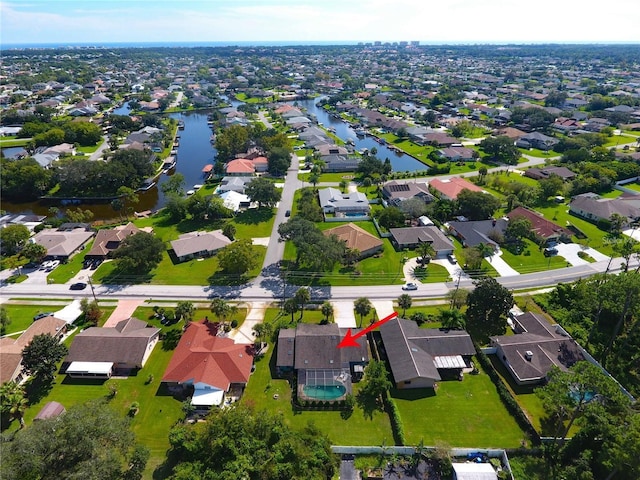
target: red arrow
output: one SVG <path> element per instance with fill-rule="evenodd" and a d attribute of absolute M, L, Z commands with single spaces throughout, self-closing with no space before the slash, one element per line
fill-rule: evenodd
<path fill-rule="evenodd" d="M 360 347 L 360 345 L 355 341 L 359 338 L 365 335 L 369 332 L 377 328 L 388 321 L 398 316 L 398 312 L 394 312 L 382 319 L 372 324 L 368 327 L 366 329 L 362 330 L 354 335 L 351 334 L 351 329 L 348 330 L 345 336 L 337 346 L 337 348 L 354 347 Z"/>

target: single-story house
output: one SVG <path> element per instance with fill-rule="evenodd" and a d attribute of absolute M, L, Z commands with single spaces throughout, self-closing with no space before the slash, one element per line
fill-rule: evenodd
<path fill-rule="evenodd" d="M 253 345 L 236 343 L 230 338 L 218 336 L 218 324 L 205 320 L 198 322 L 190 322 L 181 338 L 165 371 L 162 382 L 166 384 L 170 391 L 179 392 L 193 388 L 192 405 L 200 409 L 207 409 L 215 405 L 223 405 L 226 395 L 235 399 L 240 397 L 249 380 L 253 363 Z"/>
<path fill-rule="evenodd" d="M 474 161 L 478 153 L 472 149 L 465 147 L 455 147 L 453 146 L 439 150 L 439 153 L 446 159 L 451 162 L 464 161 Z"/>
<path fill-rule="evenodd" d="M 433 195 L 429 191 L 429 187 L 427 183 L 421 182 L 407 182 L 405 183 L 395 180 L 385 183 L 382 189 L 383 196 L 391 205 L 398 206 L 404 201 L 413 198 L 418 198 L 426 203 L 431 203 L 434 199 Z"/>
<path fill-rule="evenodd" d="M 344 156 L 348 154 L 348 150 L 342 146 L 338 146 L 334 144 L 320 144 L 315 147 L 315 149 L 321 156 L 336 155 L 340 155 Z"/>
<path fill-rule="evenodd" d="M 348 249 L 357 249 L 360 253 L 360 259 L 373 255 L 378 252 L 382 251 L 383 247 L 383 242 L 376 236 L 371 234 L 354 223 L 348 223 L 323 231 L 325 236 L 336 235 L 340 240 L 344 241 Z"/>
<path fill-rule="evenodd" d="M 248 208 L 251 203 L 251 199 L 245 194 L 234 191 L 228 191 L 223 193 L 218 196 L 223 200 L 223 205 L 234 212 L 238 212 L 242 208 Z"/>
<path fill-rule="evenodd" d="M 297 376 L 298 396 L 305 399 L 318 399 L 309 395 L 307 387 L 336 387 L 342 395 L 332 399 L 340 399 L 346 394 L 351 392 L 352 381 L 361 378 L 365 366 L 369 361 L 369 355 L 365 336 L 355 339 L 359 347 L 336 348 L 349 329 L 339 328 L 337 324 L 317 325 L 300 323 L 293 329 L 283 329 L 279 330 L 277 349 L 276 372 L 280 375 L 292 374 Z M 360 330 L 354 329 L 351 333 L 355 334 Z"/>
<path fill-rule="evenodd" d="M 245 189 L 247 184 L 251 182 L 254 177 L 246 176 L 235 176 L 231 177 L 223 177 L 222 181 L 217 190 L 217 193 L 220 194 L 229 191 L 233 191 L 244 194 Z"/>
<path fill-rule="evenodd" d="M 498 242 L 491 237 L 500 237 L 504 236 L 508 223 L 505 218 L 474 221 L 451 221 L 446 224 L 451 234 L 458 238 L 464 247 L 474 247 L 480 244 L 490 245 L 496 251 L 499 247 Z"/>
<path fill-rule="evenodd" d="M 365 194 L 360 192 L 356 192 L 342 193 L 340 190 L 330 187 L 318 190 L 319 201 L 324 213 L 329 213 L 344 214 L 348 216 L 368 215 L 370 210 L 369 202 Z"/>
<path fill-rule="evenodd" d="M 173 250 L 179 261 L 184 261 L 193 258 L 211 256 L 220 249 L 232 243 L 230 239 L 223 234 L 221 229 L 212 231 L 197 231 L 185 233 L 179 236 L 179 238 L 170 242 Z"/>
<path fill-rule="evenodd" d="M 267 157 L 261 156 L 259 156 L 252 159 L 256 173 L 263 173 L 268 171 L 268 161 Z"/>
<path fill-rule="evenodd" d="M 575 178 L 577 174 L 565 167 L 561 166 L 552 166 L 554 167 L 534 168 L 530 168 L 524 171 L 524 176 L 532 178 L 536 180 L 547 179 L 552 175 L 556 175 L 560 177 L 563 181 L 569 181 Z"/>
<path fill-rule="evenodd" d="M 408 249 L 415 249 L 421 243 L 425 242 L 430 243 L 436 253 L 436 258 L 442 258 L 453 252 L 454 248 L 453 242 L 435 226 L 423 226 L 396 228 L 388 229 L 391 235 L 390 239 L 392 243 L 397 250 Z"/>
<path fill-rule="evenodd" d="M 50 401 L 41 409 L 34 419 L 34 422 L 51 418 L 55 418 L 61 415 L 66 412 L 66 410 L 63 405 L 55 401 Z"/>
<path fill-rule="evenodd" d="M 434 133 L 427 133 L 421 136 L 423 143 L 435 146 L 448 146 L 459 143 L 461 141 L 445 133 L 436 132 Z"/>
<path fill-rule="evenodd" d="M 322 168 L 324 172 L 352 172 L 357 170 L 360 160 L 358 157 L 345 155 L 331 154 L 321 157 L 324 164 Z"/>
<path fill-rule="evenodd" d="M 569 211 L 576 215 L 596 222 L 604 220 L 608 222 L 613 214 L 618 214 L 627 219 L 624 226 L 626 227 L 636 219 L 640 218 L 640 209 L 629 202 L 619 199 L 612 199 L 602 198 L 598 195 L 593 193 L 587 193 L 574 196 L 569 203 Z"/>
<path fill-rule="evenodd" d="M 153 228 L 147 227 L 140 229 L 130 222 L 126 225 L 117 226 L 112 229 L 103 229 L 98 231 L 92 247 L 86 255 L 85 253 L 85 258 L 90 259 L 105 259 L 120 246 L 123 240 L 130 236 L 143 231 L 151 233 Z"/>
<path fill-rule="evenodd" d="M 391 369 L 395 385 L 397 389 L 418 388 L 433 388 L 436 382 L 442 380 L 442 376 L 459 378 L 463 370 L 471 367 L 471 358 L 476 352 L 471 338 L 467 332 L 462 330 L 432 329 L 421 329 L 415 322 L 397 317 L 380 326 L 380 333 L 384 347 Z"/>
<path fill-rule="evenodd" d="M 556 366 L 565 371 L 577 362 L 584 359 L 582 351 L 578 344 L 562 329 L 557 325 L 551 325 L 542 315 L 530 312 L 513 317 L 515 335 L 490 336 L 492 347 L 496 348 L 496 354 L 498 358 L 505 366 L 517 384 L 522 385 L 536 384 L 544 381 L 552 367 Z"/>
<path fill-rule="evenodd" d="M 539 132 L 531 132 L 519 138 L 516 142 L 516 147 L 527 149 L 532 148 L 536 148 L 545 151 L 551 150 L 555 144 L 559 143 L 559 140 L 549 136 L 543 134 Z"/>
<path fill-rule="evenodd" d="M 514 209 L 505 216 L 511 221 L 517 218 L 524 218 L 530 221 L 531 225 L 531 230 L 539 239 L 550 240 L 570 239 L 574 233 L 566 228 L 564 228 L 546 219 L 540 214 L 521 206 Z"/>
<path fill-rule="evenodd" d="M 53 316 L 47 316 L 32 323 L 17 339 L 9 337 L 0 338 L 0 384 L 10 381 L 21 383 L 26 377 L 22 365 L 22 352 L 25 347 L 30 344 L 35 336 L 44 334 L 48 334 L 60 340 L 67 331 L 67 322 Z"/>
<path fill-rule="evenodd" d="M 431 179 L 429 183 L 430 187 L 438 193 L 442 199 L 449 200 L 455 200 L 461 191 L 465 189 L 476 192 L 484 192 L 483 189 L 463 178 L 459 177 L 454 177 L 452 178 L 443 180 L 436 178 Z"/>
<path fill-rule="evenodd" d="M 39 215 L 31 214 L 8 214 L 0 215 L 0 228 L 10 225 L 23 225 L 27 227 L 31 233 L 33 232 L 36 226 L 41 225 L 47 217 Z"/>
<path fill-rule="evenodd" d="M 77 334 L 74 338 L 63 364 L 62 371 L 73 378 L 109 378 L 116 370 L 124 373 L 128 371 L 142 368 L 151 354 L 159 338 L 160 329 L 149 325 L 145 322 L 132 317 L 121 321 L 114 327 L 109 328 L 91 327 Z"/>
<path fill-rule="evenodd" d="M 41 245 L 47 249 L 47 258 L 65 261 L 69 259 L 73 254 L 84 247 L 95 234 L 95 232 L 82 228 L 66 229 L 62 230 L 60 228 L 56 230 L 45 229 L 35 234 L 31 239 L 36 243 Z"/>
<path fill-rule="evenodd" d="M 235 159 L 228 162 L 225 166 L 225 171 L 227 176 L 251 176 L 255 174 L 256 168 L 252 160 L 246 159 Z"/>

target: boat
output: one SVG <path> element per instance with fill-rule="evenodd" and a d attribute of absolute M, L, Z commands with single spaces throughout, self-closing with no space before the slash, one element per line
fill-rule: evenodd
<path fill-rule="evenodd" d="M 356 135 L 360 137 L 362 137 L 366 136 L 366 131 L 363 129 L 356 129 L 355 132 Z"/>
<path fill-rule="evenodd" d="M 354 139 L 350 138 L 348 138 L 345 143 L 348 145 L 355 145 L 355 143 Z"/>
<path fill-rule="evenodd" d="M 195 190 L 188 190 L 186 193 L 187 196 L 191 196 L 195 194 Z"/>
<path fill-rule="evenodd" d="M 185 128 L 185 124 L 183 120 L 179 120 L 181 121 L 178 121 L 178 129 L 180 130 L 184 130 Z"/>
<path fill-rule="evenodd" d="M 203 187 L 203 185 L 201 184 L 196 184 L 191 188 L 196 191 Z"/>
<path fill-rule="evenodd" d="M 156 186 L 156 181 L 152 178 L 144 181 L 141 186 L 135 191 L 140 192 L 144 192 L 148 191 L 154 187 Z"/>

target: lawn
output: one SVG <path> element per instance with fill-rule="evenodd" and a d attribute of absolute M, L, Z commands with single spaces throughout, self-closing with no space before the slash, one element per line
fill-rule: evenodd
<path fill-rule="evenodd" d="M 144 477 L 151 480 L 154 469 L 164 461 L 169 447 L 168 434 L 173 424 L 182 417 L 181 402 L 173 398 L 160 383 L 173 351 L 163 351 L 161 342 L 156 346 L 145 367 L 136 375 L 123 379 L 113 379 L 109 381 L 116 385 L 118 393 L 110 403 L 112 407 L 123 415 L 127 414 L 130 405 L 135 401 L 139 402 L 140 407 L 138 415 L 133 419 L 131 425 L 138 441 L 148 447 L 151 452 Z M 58 401 L 67 408 L 94 399 L 106 397 L 109 391 L 103 381 L 71 379 L 59 374 L 52 389 L 48 395 L 27 409 L 25 416 L 26 423 L 30 424 L 41 408 L 49 401 Z M 147 385 L 149 375 L 153 375 L 153 381 Z"/>
<path fill-rule="evenodd" d="M 20 332 L 26 330 L 33 322 L 33 317 L 39 313 L 54 312 L 62 309 L 64 305 L 59 304 L 55 305 L 20 305 L 6 303 L 1 306 L 6 310 L 11 322 L 7 327 L 7 334 L 11 334 L 15 332 Z"/>
<path fill-rule="evenodd" d="M 311 411 L 293 412 L 291 404 L 291 390 L 287 381 L 274 378 L 275 364 L 274 345 L 270 345 L 268 350 L 264 357 L 256 359 L 256 370 L 252 375 L 243 396 L 242 402 L 254 405 L 258 410 L 264 409 L 270 412 L 282 415 L 285 423 L 296 429 L 302 429 L 308 422 L 312 422 L 323 432 L 328 435 L 333 444 L 348 445 L 368 445 L 393 444 L 393 437 L 388 416 L 384 412 L 374 411 L 369 417 L 358 405 L 349 419 L 342 419 L 340 411 Z M 358 393 L 359 384 L 354 384 L 354 395 Z"/>
<path fill-rule="evenodd" d="M 442 381 L 438 383 L 437 394 L 430 389 L 393 390 L 392 395 L 401 415 L 407 444 L 415 445 L 422 441 L 427 445 L 445 444 L 454 447 L 486 447 L 513 448 L 519 446 L 525 435 L 502 404 L 495 387 L 486 373 L 482 369 L 478 375 L 466 374 L 463 381 Z"/>
<path fill-rule="evenodd" d="M 637 138 L 633 136 L 621 135 L 614 135 L 609 137 L 607 142 L 602 146 L 606 148 L 615 147 L 619 145 L 634 143 L 634 145 L 637 141 Z"/>
<path fill-rule="evenodd" d="M 236 228 L 236 238 L 251 238 L 268 237 L 271 235 L 275 218 L 275 209 L 264 207 L 259 209 L 250 209 L 237 214 L 231 221 Z"/>
<path fill-rule="evenodd" d="M 183 322 L 179 322 L 176 324 L 169 326 L 162 325 L 159 319 L 154 316 L 153 306 L 141 306 L 136 309 L 133 314 L 134 317 L 144 321 L 153 326 L 165 331 L 183 327 Z M 216 317 L 212 314 L 211 309 L 200 303 L 194 305 L 196 309 L 193 317 L 193 321 L 199 321 L 208 317 L 211 321 L 215 321 Z M 247 312 L 247 308 L 239 307 L 237 314 L 230 317 L 227 321 L 238 320 L 238 327 L 244 322 Z M 167 310 L 176 308 L 163 303 L 157 303 L 157 305 Z"/>
<path fill-rule="evenodd" d="M 546 151 L 534 148 L 528 149 L 519 148 L 520 152 L 524 155 L 539 158 L 547 158 L 556 157 L 560 155 L 560 154 L 552 150 Z"/>
<path fill-rule="evenodd" d="M 625 188 L 635 191 L 640 192 L 640 184 L 634 182 L 632 183 L 628 183 L 624 185 L 624 189 Z M 618 190 L 613 190 L 613 192 L 619 192 Z M 620 190 L 620 195 L 622 193 Z"/>
<path fill-rule="evenodd" d="M 333 173 L 322 173 L 319 178 L 319 182 L 333 182 L 339 184 L 343 180 L 352 181 L 356 179 L 356 172 L 335 172 Z M 297 175 L 301 181 L 309 182 L 310 173 L 305 173 Z"/>
<path fill-rule="evenodd" d="M 79 273 L 82 268 L 84 257 L 84 251 L 88 252 L 92 248 L 93 240 L 89 242 L 84 250 L 76 254 L 66 263 L 62 263 L 49 274 L 47 278 L 49 283 L 63 284 L 72 279 L 75 275 Z M 91 270 L 87 272 L 90 274 Z"/>
<path fill-rule="evenodd" d="M 8 148 L 12 147 L 25 146 L 32 139 L 28 138 L 12 138 L 6 139 L 6 136 L 4 140 L 0 140 L 0 147 L 3 148 Z"/>
<path fill-rule="evenodd" d="M 567 266 L 566 260 L 560 256 L 555 256 L 545 257 L 540 247 L 529 239 L 523 239 L 524 247 L 521 254 L 517 254 L 505 248 L 501 250 L 503 252 L 501 257 L 507 264 L 520 273 L 523 274 L 555 269 L 563 268 Z"/>
<path fill-rule="evenodd" d="M 86 154 L 91 154 L 95 152 L 102 144 L 104 140 L 101 141 L 92 146 L 81 146 L 77 147 L 77 151 Z"/>

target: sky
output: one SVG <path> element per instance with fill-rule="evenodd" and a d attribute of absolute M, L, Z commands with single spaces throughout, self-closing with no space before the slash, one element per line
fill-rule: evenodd
<path fill-rule="evenodd" d="M 577 43 L 640 42 L 640 2 L 636 0 L 617 0 L 612 4 L 597 0 L 382 0 L 10 0 L 0 0 L 0 46 L 15 44 L 84 44 L 148 42 L 294 42 L 302 44 L 317 42 L 421 41 L 425 43 Z"/>

